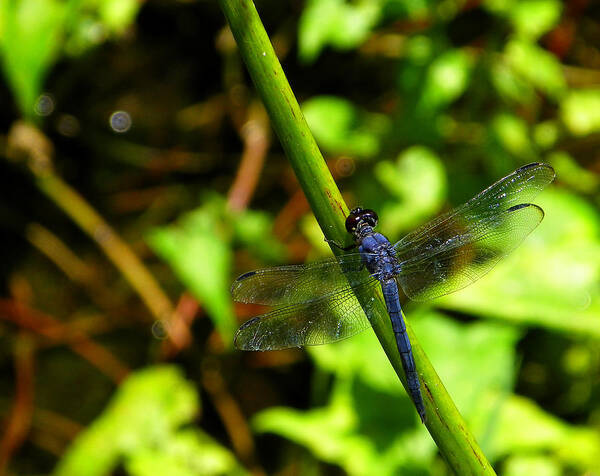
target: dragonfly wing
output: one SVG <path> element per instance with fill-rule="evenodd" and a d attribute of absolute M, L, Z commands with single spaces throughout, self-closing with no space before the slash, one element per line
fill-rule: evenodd
<path fill-rule="evenodd" d="M 237 278 L 232 285 L 231 292 L 234 300 L 241 302 L 277 306 L 286 306 L 311 300 L 334 293 L 340 289 L 347 287 L 351 282 L 354 286 L 372 279 L 363 269 L 360 253 L 354 253 L 306 264 L 275 267 L 248 272 Z"/>
<path fill-rule="evenodd" d="M 330 343 L 350 337 L 370 327 L 370 323 L 352 289 L 347 283 L 345 287 L 332 294 L 313 300 L 280 308 L 266 314 L 252 318 L 241 326 L 236 333 L 234 342 L 236 348 L 243 350 L 276 350 L 311 345 Z M 377 284 L 376 279 L 365 283 L 356 289 L 369 289 Z"/>
<path fill-rule="evenodd" d="M 526 202 L 534 199 L 537 194 L 554 179 L 554 170 L 548 165 L 535 163 L 520 168 L 497 182 L 466 203 L 443 215 L 406 236 L 394 246 L 402 269 L 397 279 L 407 296 L 414 300 L 427 300 L 456 291 L 474 282 L 490 270 L 496 263 L 519 245 L 522 241 L 543 219 L 544 213 L 540 207 Z"/>
<path fill-rule="evenodd" d="M 510 208 L 504 212 L 495 215 L 494 220 L 487 221 L 481 230 L 470 229 L 470 233 L 461 233 L 446 241 L 444 245 L 438 246 L 436 253 L 411 259 L 402 264 L 401 271 L 397 278 L 400 285 L 409 298 L 419 301 L 427 300 L 457 291 L 473 283 L 493 268 L 497 262 L 517 247 L 523 240 L 543 219 L 544 214 L 541 208 L 533 204 L 522 204 Z"/>

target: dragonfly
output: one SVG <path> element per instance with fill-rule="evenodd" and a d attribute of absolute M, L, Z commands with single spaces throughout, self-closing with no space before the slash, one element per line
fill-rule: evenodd
<path fill-rule="evenodd" d="M 392 326 L 407 382 L 407 389 L 421 419 L 425 423 L 426 414 L 416 367 L 402 312 L 399 289 L 413 301 L 426 301 L 457 291 L 473 283 L 490 271 L 499 261 L 513 251 L 544 218 L 544 210 L 531 202 L 556 177 L 553 168 L 545 163 L 532 163 L 521 167 L 496 182 L 465 203 L 430 221 L 393 244 L 383 235 L 375 231 L 379 216 L 371 209 L 354 208 L 345 221 L 346 229 L 353 237 L 357 251 L 306 264 L 281 266 L 247 272 L 236 279 L 230 290 L 235 301 L 271 306 L 270 312 L 254 317 L 242 324 L 235 335 L 234 343 L 237 349 L 256 351 L 275 350 L 335 342 L 352 336 L 370 327 L 369 312 L 355 295 L 369 292 L 375 297 L 376 287 L 380 287 Z"/>

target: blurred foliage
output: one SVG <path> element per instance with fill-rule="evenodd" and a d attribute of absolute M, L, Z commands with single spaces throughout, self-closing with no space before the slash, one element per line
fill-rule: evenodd
<path fill-rule="evenodd" d="M 96 475 L 111 474 L 121 463 L 131 475 L 141 476 L 159 474 L 180 476 L 202 474 L 206 475 L 245 474 L 235 461 L 233 455 L 200 430 L 183 426 L 190 423 L 199 409 L 198 395 L 192 384 L 185 380 L 176 367 L 156 367 L 146 369 L 131 376 L 121 385 L 106 409 L 83 434 L 79 436 L 68 450 L 53 474 L 57 476 Z"/>
<path fill-rule="evenodd" d="M 263 411 L 253 420 L 256 430 L 275 432 L 308 447 L 322 459 L 339 464 L 350 474 L 370 474 L 374 466 L 383 474 L 430 474 L 429 460 L 435 453 L 435 447 L 424 428 L 415 425 L 415 418 L 408 404 L 408 398 L 397 384 L 395 375 L 379 349 L 379 345 L 373 334 L 366 333 L 338 344 L 311 349 L 311 354 L 319 367 L 335 375 L 330 402 L 324 407 L 305 412 L 284 408 L 274 408 Z M 516 356 L 514 346 L 521 334 L 512 328 L 496 324 L 478 323 L 467 325 L 457 324 L 439 314 L 428 312 L 411 316 L 423 346 L 456 403 L 470 422 L 477 438 L 491 461 L 522 453 L 530 457 L 536 455 L 553 460 L 559 466 L 598 470 L 596 459 L 600 453 L 600 437 L 595 430 L 572 427 L 549 415 L 531 401 L 511 394 Z M 407 405 L 397 406 L 397 399 L 406 400 Z M 477 386 L 473 385 L 473 375 L 477 375 Z"/>
<path fill-rule="evenodd" d="M 134 19 L 139 7 L 139 2 L 132 0 L 0 0 L 0 54 L 2 58 L 3 71 L 14 92 L 22 114 L 29 118 L 34 116 L 34 105 L 42 90 L 45 78 L 53 64 L 58 60 L 61 54 L 80 55 L 90 48 L 97 45 L 112 36 L 122 34 L 125 29 Z"/>
<path fill-rule="evenodd" d="M 324 151 L 331 151 L 339 154 L 344 153 L 360 157 L 374 157 L 378 155 L 381 135 L 389 132 L 390 125 L 387 117 L 381 114 L 369 114 L 359 110 L 350 102 L 342 98 L 321 96 L 306 101 L 303 105 L 303 112 L 314 134 L 318 136 Z"/>
<path fill-rule="evenodd" d="M 39 124 L 56 149 L 55 169 L 87 198 L 144 259 L 186 317 L 193 343 L 178 349 L 152 335 L 150 318 L 124 280 L 36 189 L 16 165 L 4 163 L 1 213 L 9 241 L 2 254 L 5 299 L 0 300 L 1 406 L 8 428 L 0 444 L 0 465 L 17 474 L 135 474 L 244 474 L 242 463 L 256 473 L 347 474 L 445 475 L 449 473 L 371 331 L 337 344 L 298 351 L 244 354 L 231 350 L 236 322 L 262 311 L 232 304 L 228 288 L 236 274 L 260 267 L 314 259 L 331 253 L 278 147 L 257 141 L 252 89 L 215 3 L 117 0 L 0 0 L 0 25 L 2 150 L 10 127 L 20 116 Z M 546 218 L 517 251 L 476 284 L 430 304 L 405 304 L 407 319 L 494 468 L 503 476 L 600 474 L 600 270 L 600 9 L 594 2 L 546 0 L 464 2 L 452 0 L 309 0 L 294 3 L 265 0 L 256 2 L 309 123 L 350 205 L 366 205 L 379 211 L 381 230 L 393 240 L 454 205 L 460 204 L 508 172 L 530 161 L 545 161 L 556 167 L 558 183 L 538 197 Z M 105 375 L 112 358 L 138 370 L 114 389 Z M 111 129 L 107 120 L 115 110 L 126 110 L 133 124 L 126 132 Z M 56 235 L 56 241 L 32 241 L 26 225 L 39 222 Z M 34 337 L 33 363 L 24 366 L 23 333 Z M 246 200 L 240 208 L 232 207 L 232 184 L 241 184 Z M 189 290 L 208 320 L 188 309 L 184 291 Z M 206 378 L 207 369 L 216 365 L 222 383 Z M 23 305 L 16 318 L 7 301 Z M 173 360 L 170 366 L 156 365 L 165 356 Z M 26 425 L 21 438 L 13 423 Z M 248 418 L 253 434 L 243 433 Z M 261 174 L 254 190 L 253 171 Z"/>
<path fill-rule="evenodd" d="M 561 117 L 567 129 L 574 135 L 581 136 L 600 131 L 600 114 L 598 113 L 600 104 L 600 91 L 596 90 L 589 90 L 585 91 L 576 91 L 570 92 L 561 105 Z"/>
<path fill-rule="evenodd" d="M 381 474 L 428 474 L 430 461 L 435 452 L 435 445 L 424 428 L 418 425 L 407 396 L 402 390 L 373 333 L 366 332 L 357 337 L 333 345 L 311 348 L 310 352 L 319 367 L 334 375 L 329 403 L 324 407 L 304 412 L 285 408 L 264 410 L 253 420 L 257 430 L 275 432 L 307 446 L 324 460 L 342 465 L 349 474 L 370 474 L 375 466 Z M 412 320 L 421 342 L 443 380 L 447 382 L 449 392 L 459 406 L 471 410 L 464 416 L 474 421 L 490 422 L 490 414 L 495 408 L 482 408 L 482 401 L 488 393 L 508 395 L 512 386 L 512 370 L 514 362 L 514 343 L 519 334 L 512 329 L 483 323 L 469 326 L 461 326 L 436 313 L 425 313 Z M 469 385 L 469 375 L 481 375 L 476 389 Z M 457 347 L 462 350 L 452 361 L 446 356 L 456 353 Z"/>
<path fill-rule="evenodd" d="M 204 198 L 202 207 L 181 217 L 176 225 L 153 229 L 149 234 L 147 240 L 160 257 L 166 260 L 182 282 L 205 307 L 227 346 L 233 342 L 233 336 L 236 326 L 229 289 L 232 254 L 232 243 L 238 241 L 266 261 L 281 260 L 284 253 L 279 244 L 270 237 L 268 217 L 261 213 L 248 211 L 235 215 L 228 211 L 225 203 L 218 195 Z M 203 263 L 200 268 L 197 263 Z"/>
<path fill-rule="evenodd" d="M 367 37 L 378 21 L 381 11 L 381 2 L 377 1 L 365 0 L 350 3 L 343 0 L 308 0 L 298 25 L 299 57 L 305 61 L 314 61 L 325 46 L 330 45 L 343 50 L 351 49 L 361 44 Z"/>

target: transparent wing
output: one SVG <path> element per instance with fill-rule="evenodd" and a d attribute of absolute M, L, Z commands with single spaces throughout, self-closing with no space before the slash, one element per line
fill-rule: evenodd
<path fill-rule="evenodd" d="M 260 304 L 274 306 L 285 306 L 314 300 L 322 296 L 326 296 L 348 287 L 349 282 L 356 285 L 373 280 L 363 268 L 360 254 L 352 253 L 337 258 L 333 257 L 328 259 L 306 264 L 275 267 L 248 272 L 237 278 L 232 285 L 231 292 L 234 299 L 239 302 Z"/>
<path fill-rule="evenodd" d="M 243 350 L 275 350 L 310 345 L 317 345 L 333 342 L 350 337 L 368 328 L 370 324 L 351 287 L 347 285 L 341 290 L 318 299 L 281 308 L 260 316 L 255 317 L 244 323 L 237 331 L 234 342 L 236 348 Z M 365 283 L 357 288 L 366 290 L 378 284 L 376 279 Z"/>
<path fill-rule="evenodd" d="M 398 259 L 402 267 L 397 280 L 407 296 L 414 300 L 427 300 L 456 291 L 472 283 L 483 276 L 501 259 L 517 247 L 522 241 L 543 219 L 544 214 L 541 208 L 528 202 L 534 199 L 540 191 L 554 180 L 554 171 L 549 165 L 534 163 L 520 168 L 497 182 L 466 203 L 443 215 L 406 236 L 394 245 Z"/>

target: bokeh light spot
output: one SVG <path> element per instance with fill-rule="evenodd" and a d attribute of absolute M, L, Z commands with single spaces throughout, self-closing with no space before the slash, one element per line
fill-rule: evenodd
<path fill-rule="evenodd" d="M 37 100 L 35 104 L 34 109 L 35 113 L 40 116 L 49 116 L 54 111 L 55 107 L 55 103 L 54 98 L 50 95 L 45 93 L 40 95 Z"/>
<path fill-rule="evenodd" d="M 75 116 L 68 114 L 63 114 L 58 118 L 56 126 L 59 133 L 64 136 L 69 137 L 74 137 L 78 135 L 81 129 L 80 124 L 78 120 Z"/>
<path fill-rule="evenodd" d="M 125 111 L 116 111 L 111 114 L 109 121 L 110 126 L 115 132 L 122 133 L 127 132 L 130 128 L 132 124 L 131 116 Z"/>
<path fill-rule="evenodd" d="M 356 168 L 354 159 L 347 157 L 340 157 L 335 164 L 335 168 L 338 175 L 342 177 L 346 177 L 350 176 L 354 173 Z"/>
<path fill-rule="evenodd" d="M 151 329 L 152 333 L 152 334 L 156 339 L 163 340 L 167 338 L 168 334 L 167 330 L 165 326 L 165 322 L 160 320 L 156 320 L 153 324 Z"/>

